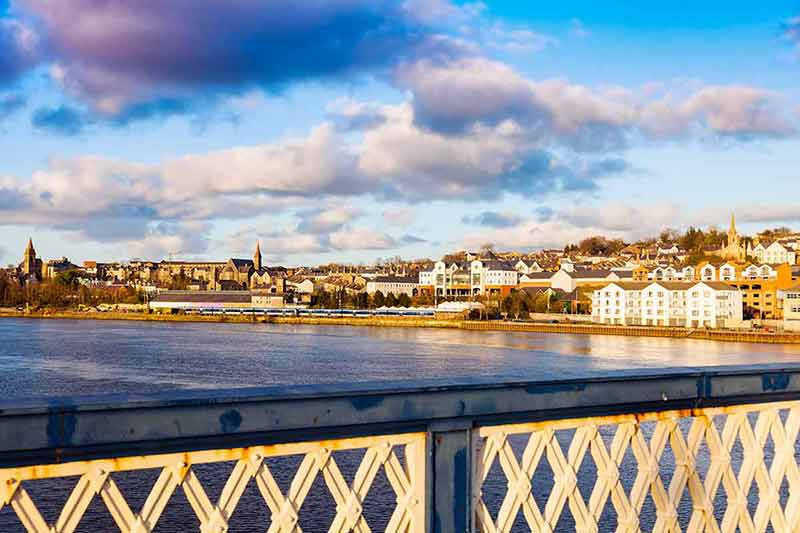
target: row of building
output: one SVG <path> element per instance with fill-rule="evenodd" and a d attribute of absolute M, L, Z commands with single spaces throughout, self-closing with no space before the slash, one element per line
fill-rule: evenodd
<path fill-rule="evenodd" d="M 665 281 L 643 282 L 613 282 L 594 292 L 592 298 L 592 321 L 605 324 L 630 325 L 723 328 L 740 327 L 743 321 L 742 292 L 735 287 L 718 281 Z"/>

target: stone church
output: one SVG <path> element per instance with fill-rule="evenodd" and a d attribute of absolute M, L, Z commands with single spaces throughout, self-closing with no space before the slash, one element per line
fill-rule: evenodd
<path fill-rule="evenodd" d="M 27 282 L 40 281 L 42 277 L 43 264 L 42 260 L 38 258 L 31 239 L 29 237 L 29 240 L 23 256 L 23 260 L 18 267 L 21 280 Z"/>
<path fill-rule="evenodd" d="M 262 289 L 277 294 L 282 294 L 285 289 L 285 278 L 269 271 L 262 263 L 262 257 L 260 249 L 260 243 L 257 242 L 254 254 L 252 259 L 246 259 L 230 258 L 219 273 L 219 282 L 220 288 L 241 289 Z"/>
<path fill-rule="evenodd" d="M 735 217 L 732 213 L 731 217 L 730 226 L 728 231 L 726 244 L 714 254 L 727 260 L 742 263 L 746 261 L 749 254 L 749 246 L 745 245 L 744 241 L 737 231 L 735 221 Z"/>

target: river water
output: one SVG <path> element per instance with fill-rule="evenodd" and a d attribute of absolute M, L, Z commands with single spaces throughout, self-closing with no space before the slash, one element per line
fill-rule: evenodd
<path fill-rule="evenodd" d="M 545 379 L 571 377 L 633 369 L 794 362 L 800 362 L 800 346 L 721 343 L 700 340 L 473 331 L 434 329 L 162 322 L 2 319 L 0 323 L 0 397 L 7 399 L 105 393 L 142 393 L 182 389 L 200 389 L 322 383 L 447 378 Z M 252 482 L 231 522 L 231 531 L 264 531 L 269 518 L 266 508 Z M 304 531 L 326 531 L 334 506 L 318 481 L 300 516 Z M 156 531 L 174 532 L 196 530 L 196 521 L 184 497 L 178 490 Z M 34 499 L 46 517 L 54 521 L 75 480 L 65 480 L 58 491 L 41 489 Z M 141 473 L 117 480 L 136 511 L 147 496 L 142 486 L 150 486 L 158 472 Z M 378 479 L 374 506 L 368 519 L 373 531 L 381 530 L 393 502 L 386 484 Z M 96 497 L 78 531 L 115 531 L 113 520 Z M 213 467 L 200 470 L 212 496 L 220 490 L 228 471 Z M 8 505 L 0 510 L 0 533 L 24 531 Z M 285 465 L 273 468 L 280 483 L 289 483 L 297 458 L 290 458 Z M 337 459 L 348 477 L 347 468 L 358 464 L 357 457 Z M 558 529 L 569 530 L 569 523 Z"/>

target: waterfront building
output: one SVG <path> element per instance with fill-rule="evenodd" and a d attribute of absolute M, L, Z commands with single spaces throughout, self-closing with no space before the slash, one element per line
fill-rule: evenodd
<path fill-rule="evenodd" d="M 149 302 L 150 309 L 159 312 L 175 313 L 180 311 L 187 312 L 215 311 L 226 312 L 249 310 L 253 309 L 280 308 L 284 306 L 284 300 L 283 296 L 260 291 L 252 291 L 235 290 L 231 291 L 162 291 Z"/>
<path fill-rule="evenodd" d="M 792 287 L 781 291 L 783 306 L 783 321 L 784 329 L 795 331 L 800 331 L 800 285 L 796 285 Z"/>
<path fill-rule="evenodd" d="M 742 324 L 742 310 L 741 293 L 738 288 L 720 282 L 712 281 L 687 282 L 682 281 L 656 281 L 652 282 L 613 282 L 594 292 L 592 298 L 592 318 L 594 322 L 605 324 L 689 327 L 689 328 L 706 327 L 714 328 L 737 327 Z"/>
<path fill-rule="evenodd" d="M 518 285 L 519 273 L 513 264 L 503 261 L 491 259 L 487 260 L 475 259 L 469 261 L 453 262 L 448 265 L 443 261 L 436 262 L 430 270 L 421 270 L 418 277 L 420 290 L 429 292 L 438 296 L 468 297 L 472 295 L 508 295 Z"/>
<path fill-rule="evenodd" d="M 366 285 L 366 292 L 371 295 L 380 292 L 385 295 L 392 294 L 396 296 L 403 294 L 412 297 L 418 295 L 419 285 L 419 279 L 408 276 L 376 276 L 375 278 L 367 280 Z"/>

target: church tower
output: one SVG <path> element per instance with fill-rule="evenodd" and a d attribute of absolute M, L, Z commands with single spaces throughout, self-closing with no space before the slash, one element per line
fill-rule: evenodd
<path fill-rule="evenodd" d="M 735 220 L 735 216 L 732 212 L 731 217 L 730 227 L 728 233 L 728 245 L 730 248 L 739 247 L 740 245 L 740 237 L 736 231 Z"/>
<path fill-rule="evenodd" d="M 257 242 L 253 258 L 253 263 L 255 271 L 260 271 L 262 268 L 262 258 L 260 248 L 260 241 Z"/>
<path fill-rule="evenodd" d="M 27 275 L 38 275 L 36 252 L 33 246 L 31 237 L 29 241 L 25 250 L 22 265 L 21 265 L 23 273 Z"/>

